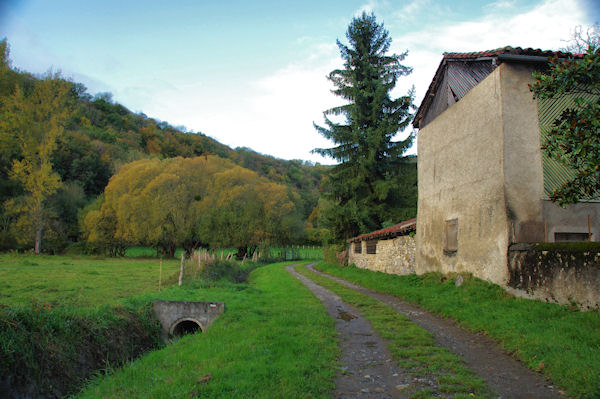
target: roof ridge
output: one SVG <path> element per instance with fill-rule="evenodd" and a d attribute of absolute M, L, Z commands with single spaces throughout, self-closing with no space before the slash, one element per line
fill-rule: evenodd
<path fill-rule="evenodd" d="M 567 58 L 571 57 L 580 58 L 581 54 L 576 54 L 559 50 L 543 50 L 539 48 L 533 48 L 529 47 L 525 48 L 519 47 L 505 46 L 494 49 L 471 52 L 443 52 L 443 59 L 454 59 L 452 58 L 470 59 L 482 57 L 494 57 L 502 54 L 525 55 L 529 55 L 550 57 L 555 55 L 561 58 Z"/>
<path fill-rule="evenodd" d="M 368 239 L 372 239 L 387 236 L 391 234 L 403 232 L 416 230 L 416 224 L 417 218 L 413 218 L 385 228 L 384 228 L 360 235 L 349 239 L 348 242 L 354 242 L 363 240 Z"/>

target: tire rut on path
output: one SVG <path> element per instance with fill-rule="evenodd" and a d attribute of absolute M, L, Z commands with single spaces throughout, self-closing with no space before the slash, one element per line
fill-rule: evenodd
<path fill-rule="evenodd" d="M 544 378 L 525 367 L 521 362 L 507 354 L 495 341 L 481 334 L 474 334 L 459 327 L 452 321 L 442 318 L 391 295 L 379 293 L 362 287 L 337 277 L 316 270 L 309 264 L 308 269 L 322 276 L 329 278 L 355 290 L 387 304 L 400 313 L 408 317 L 416 324 L 432 333 L 435 337 L 437 345 L 443 346 L 463 358 L 467 366 L 483 379 L 491 390 L 497 394 L 499 398 L 523 399 L 536 398 L 544 399 L 565 398 L 558 391 L 557 387 L 553 386 Z"/>
<path fill-rule="evenodd" d="M 358 310 L 342 301 L 338 296 L 296 272 L 293 265 L 287 267 L 287 271 L 302 282 L 326 307 L 329 315 L 335 319 L 335 327 L 339 334 L 341 356 L 339 360 L 341 364 L 340 373 L 335 379 L 336 387 L 335 398 L 406 398 L 402 391 L 414 384 L 409 375 L 401 371 L 388 351 L 385 343 L 374 330 L 368 321 L 364 319 Z"/>

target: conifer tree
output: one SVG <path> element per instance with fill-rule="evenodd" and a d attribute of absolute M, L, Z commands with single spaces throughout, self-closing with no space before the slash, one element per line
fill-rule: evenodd
<path fill-rule="evenodd" d="M 416 179 L 406 189 L 413 193 L 407 197 L 402 191 L 406 178 L 402 172 L 408 170 L 404 153 L 412 144 L 412 134 L 404 140 L 393 141 L 396 134 L 406 128 L 412 120 L 413 98 L 412 92 L 396 99 L 391 99 L 390 92 L 395 86 L 399 77 L 410 74 L 412 69 L 401 64 L 407 53 L 387 55 L 392 40 L 383 24 L 378 24 L 374 15 L 364 13 L 351 21 L 346 34 L 349 46 L 337 41 L 344 64 L 344 69 L 336 69 L 329 74 L 328 78 L 336 87 L 332 92 L 349 102 L 344 105 L 324 111 L 325 127 L 314 124 L 319 133 L 337 145 L 331 148 L 319 148 L 312 151 L 336 160 L 340 163 L 333 167 L 327 182 L 327 195 L 331 205 L 325 210 L 326 223 L 338 239 L 350 237 L 380 228 L 387 221 L 400 222 L 402 218 L 415 216 L 406 214 L 406 208 L 416 208 Z M 329 116 L 343 116 L 345 120 L 340 123 Z"/>

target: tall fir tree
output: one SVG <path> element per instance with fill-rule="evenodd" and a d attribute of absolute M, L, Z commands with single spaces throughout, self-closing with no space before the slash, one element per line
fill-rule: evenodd
<path fill-rule="evenodd" d="M 378 24 L 374 15 L 364 13 L 353 19 L 349 25 L 346 35 L 349 45 L 336 41 L 345 64 L 343 69 L 336 69 L 329 74 L 328 78 L 337 87 L 331 91 L 349 102 L 344 105 L 324 111 L 325 127 L 314 124 L 317 131 L 326 138 L 334 142 L 337 146 L 330 148 L 319 148 L 312 151 L 336 160 L 340 163 L 333 167 L 326 184 L 329 207 L 324 211 L 325 223 L 337 239 L 347 238 L 380 228 L 386 222 L 397 222 L 413 216 L 416 209 L 416 176 L 414 162 L 411 166 L 403 155 L 413 142 L 412 133 L 405 140 L 393 141 L 396 134 L 408 127 L 412 119 L 413 101 L 412 89 L 407 95 L 392 100 L 390 93 L 395 86 L 398 78 L 410 74 L 412 69 L 401 64 L 408 53 L 387 55 L 392 40 L 383 24 Z M 341 124 L 329 117 L 342 115 L 345 120 Z M 413 177 L 407 177 L 412 171 Z"/>

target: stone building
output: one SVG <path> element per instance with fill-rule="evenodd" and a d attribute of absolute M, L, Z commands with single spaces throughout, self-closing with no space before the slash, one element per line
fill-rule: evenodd
<path fill-rule="evenodd" d="M 354 264 L 358 267 L 393 274 L 398 274 L 402 275 L 407 274 L 414 273 L 415 257 L 416 246 L 414 236 L 416 228 L 416 219 L 412 219 L 393 226 L 355 237 L 349 240 L 348 260 L 349 264 Z"/>
<path fill-rule="evenodd" d="M 420 273 L 431 271 L 472 273 L 476 277 L 506 286 L 509 281 L 509 247 L 517 243 L 587 240 L 599 241 L 600 235 L 600 203 L 596 197 L 563 209 L 549 200 L 549 193 L 568 179 L 569 171 L 543 154 L 541 150 L 546 132 L 554 119 L 573 99 L 535 101 L 527 85 L 533 82 L 532 73 L 536 68 L 545 68 L 550 56 L 566 57 L 572 55 L 531 49 L 506 47 L 489 51 L 469 53 L 445 53 L 413 122 L 414 127 L 418 128 L 418 218 L 416 232 L 417 242 L 415 272 Z"/>

